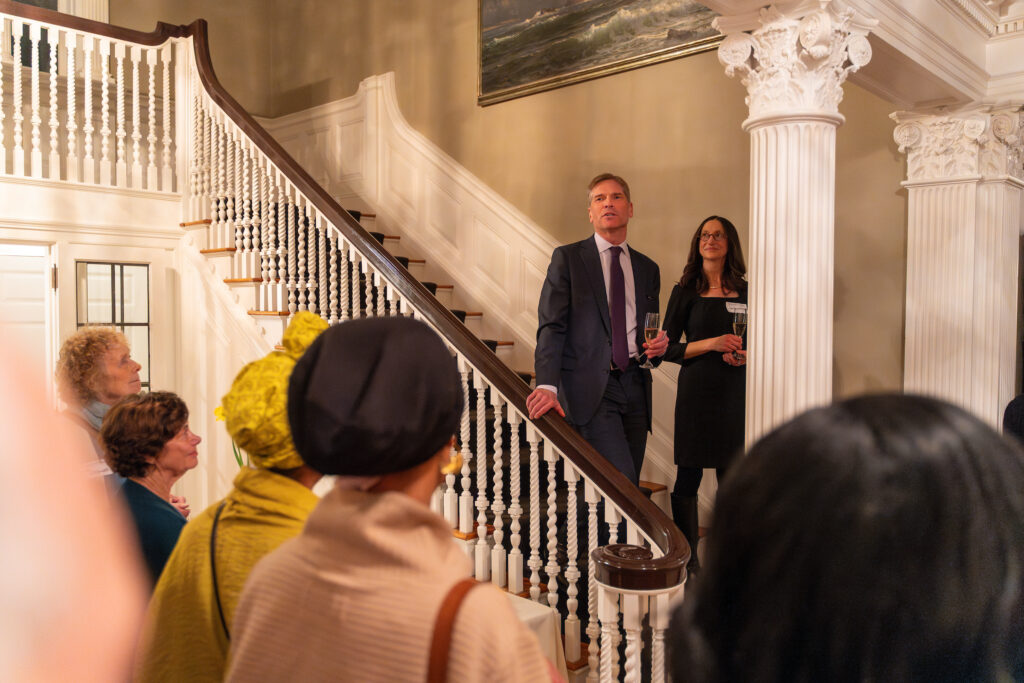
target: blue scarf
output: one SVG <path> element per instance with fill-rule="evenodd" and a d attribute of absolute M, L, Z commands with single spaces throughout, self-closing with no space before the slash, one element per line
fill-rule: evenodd
<path fill-rule="evenodd" d="M 97 400 L 93 400 L 86 406 L 81 409 L 81 415 L 87 422 L 91 426 L 99 432 L 103 419 L 112 406 L 101 402 Z"/>

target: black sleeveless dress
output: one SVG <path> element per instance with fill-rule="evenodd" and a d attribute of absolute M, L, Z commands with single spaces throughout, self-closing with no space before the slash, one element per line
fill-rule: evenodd
<path fill-rule="evenodd" d="M 732 366 L 723 361 L 721 352 L 708 352 L 689 359 L 684 358 L 686 343 L 732 333 L 732 313 L 727 310 L 726 303 L 747 304 L 747 292 L 744 288 L 737 297 L 700 297 L 693 285 L 684 288 L 677 284 L 672 291 L 666 312 L 663 328 L 667 331 L 669 343 L 664 360 L 680 364 L 675 411 L 674 455 L 677 466 L 709 468 L 727 467 L 742 451 L 744 444 L 745 366 Z M 688 342 L 679 342 L 683 333 Z"/>

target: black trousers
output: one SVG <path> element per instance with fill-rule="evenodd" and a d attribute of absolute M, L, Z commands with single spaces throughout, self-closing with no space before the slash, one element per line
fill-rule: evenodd
<path fill-rule="evenodd" d="M 598 410 L 589 422 L 576 426 L 581 435 L 603 456 L 636 486 L 638 482 L 646 448 L 648 421 L 644 380 L 642 371 L 634 360 L 625 371 L 611 370 Z"/>

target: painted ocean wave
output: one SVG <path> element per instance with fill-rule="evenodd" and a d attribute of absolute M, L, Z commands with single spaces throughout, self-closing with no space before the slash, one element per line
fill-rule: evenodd
<path fill-rule="evenodd" d="M 481 89 L 485 93 L 612 62 L 714 35 L 709 23 L 714 15 L 704 7 L 688 0 L 590 0 L 556 10 L 537 12 L 528 19 L 483 29 Z"/>

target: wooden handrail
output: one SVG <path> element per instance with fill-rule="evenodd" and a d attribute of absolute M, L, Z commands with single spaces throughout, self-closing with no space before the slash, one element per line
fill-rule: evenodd
<path fill-rule="evenodd" d="M 526 400 L 529 389 L 519 376 L 503 363 L 424 287 L 309 175 L 284 149 L 222 86 L 215 75 L 210 55 L 207 21 L 199 19 L 186 26 L 176 26 L 160 22 L 154 31 L 147 33 L 80 18 L 7 0 L 0 0 L 0 12 L 71 29 L 149 46 L 160 44 L 171 38 L 192 37 L 198 74 L 208 94 L 288 179 L 363 255 L 373 268 L 388 280 L 471 364 L 485 375 L 490 383 L 523 415 L 527 415 Z M 637 564 L 623 563 L 603 569 L 607 580 L 623 588 L 635 587 L 650 590 L 668 589 L 682 583 L 684 566 L 690 554 L 685 538 L 666 515 L 649 500 L 563 420 L 550 413 L 533 422 L 550 443 L 557 448 L 663 551 L 663 557 L 649 559 Z"/>
<path fill-rule="evenodd" d="M 363 255 L 442 335 L 510 401 L 521 414 L 528 415 L 525 401 L 530 388 L 502 362 L 423 286 L 344 209 L 312 177 L 220 84 L 212 67 L 206 20 L 198 19 L 183 30 L 193 38 L 197 69 L 208 94 L 290 181 Z M 649 500 L 563 420 L 548 414 L 534 422 L 550 443 L 554 445 L 663 551 L 663 556 L 637 565 L 624 563 L 608 570 L 614 575 L 614 584 L 627 588 L 633 585 L 649 590 L 663 590 L 680 585 L 690 550 L 683 535 L 665 513 Z"/>

